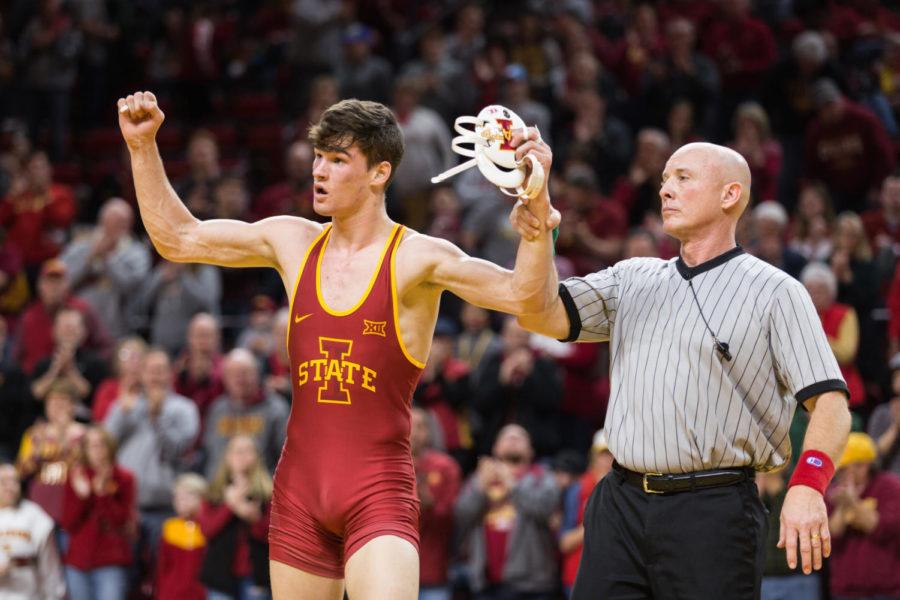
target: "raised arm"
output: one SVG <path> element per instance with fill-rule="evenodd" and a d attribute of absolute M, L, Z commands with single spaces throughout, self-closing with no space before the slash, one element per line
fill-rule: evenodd
<path fill-rule="evenodd" d="M 156 134 L 165 117 L 152 92 L 139 92 L 118 100 L 119 125 L 130 152 L 132 170 L 141 218 L 153 244 L 162 257 L 174 262 L 197 262 L 232 267 L 269 267 L 281 269 L 278 259 L 278 240 L 296 238 L 298 232 L 306 232 L 311 240 L 320 228 L 316 223 L 293 217 L 277 216 L 253 224 L 235 220 L 219 219 L 201 221 L 192 215 L 180 199 L 167 178 L 155 138 Z"/>
<path fill-rule="evenodd" d="M 472 304 L 517 315 L 542 312 L 555 302 L 557 291 L 557 276 L 553 260 L 552 225 L 537 228 L 531 236 L 521 238 L 513 271 L 505 269 L 486 261 L 470 257 L 451 244 L 435 240 L 431 254 L 433 267 L 428 272 L 427 281 L 443 289 L 449 290 Z M 510 143 L 516 150 L 516 158 L 521 161 L 529 153 L 540 162 L 546 177 L 542 188 L 536 197 L 528 202 L 530 212 L 543 223 L 558 221 L 558 214 L 551 206 L 547 184 L 552 160 L 550 147 L 541 141 L 535 128 L 512 131 Z"/>

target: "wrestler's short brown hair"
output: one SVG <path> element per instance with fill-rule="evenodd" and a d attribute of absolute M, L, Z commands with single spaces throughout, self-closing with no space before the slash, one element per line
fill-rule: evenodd
<path fill-rule="evenodd" d="M 403 157 L 404 149 L 402 134 L 393 112 L 381 103 L 348 99 L 334 104 L 323 113 L 318 123 L 311 126 L 308 133 L 309 140 L 316 149 L 327 152 L 346 151 L 355 143 L 366 158 L 368 168 L 386 160 L 391 166 L 391 175 L 385 187 L 390 184 Z"/>

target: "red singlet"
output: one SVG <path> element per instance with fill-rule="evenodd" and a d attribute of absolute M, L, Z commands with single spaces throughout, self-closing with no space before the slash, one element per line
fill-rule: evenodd
<path fill-rule="evenodd" d="M 331 230 L 329 224 L 308 249 L 292 299 L 288 341 L 292 377 L 293 403 L 282 454 L 275 473 L 269 538 L 271 559 L 320 576 L 343 579 L 345 561 L 366 542 L 380 535 L 396 535 L 418 546 L 419 503 L 409 442 L 411 397 L 424 365 L 409 355 L 399 335 L 394 258 L 404 227 L 396 225 L 384 247 L 377 269 L 359 303 L 349 311 L 337 312 L 327 307 L 321 295 L 319 271 Z"/>

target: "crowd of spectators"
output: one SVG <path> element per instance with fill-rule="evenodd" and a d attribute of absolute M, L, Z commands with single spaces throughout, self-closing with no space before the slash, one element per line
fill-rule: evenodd
<path fill-rule="evenodd" d="M 0 598 L 92 598 L 265 598 L 267 505 L 290 406 L 290 372 L 284 341 L 288 302 L 276 272 L 169 263 L 157 256 L 140 225 L 128 157 L 116 125 L 115 99 L 140 88 L 155 91 L 168 118 L 157 138 L 173 186 L 196 217 L 256 220 L 280 213 L 312 218 L 311 162 L 314 156 L 305 132 L 327 106 L 347 96 L 384 102 L 397 113 L 407 150 L 387 198 L 388 212 L 397 220 L 501 265 L 512 266 L 518 240 L 507 219 L 511 203 L 474 169 L 436 187 L 428 179 L 456 162 L 450 148 L 453 118 L 502 102 L 539 129 L 554 149 L 551 195 L 563 214 L 555 258 L 561 276 L 583 274 L 634 256 L 676 257 L 678 246 L 662 232 L 658 193 L 663 166 L 675 147 L 700 139 L 728 145 L 745 156 L 753 172 L 752 203 L 739 225 L 740 245 L 804 282 L 849 386 L 855 431 L 828 496 L 835 550 L 827 575 L 796 576 L 775 546 L 786 471 L 759 476 L 760 495 L 773 516 L 765 599 L 900 597 L 900 171 L 895 171 L 900 139 L 900 14 L 896 2 L 868 0 L 556 0 L 462 2 L 455 0 L 201 0 L 0 0 Z M 422 598 L 555 599 L 570 590 L 578 561 L 585 501 L 612 461 L 602 430 L 609 390 L 607 345 L 569 345 L 531 336 L 514 322 L 446 296 L 414 404 L 412 447 L 422 508 Z M 791 430 L 796 454 L 808 418 L 801 409 Z"/>

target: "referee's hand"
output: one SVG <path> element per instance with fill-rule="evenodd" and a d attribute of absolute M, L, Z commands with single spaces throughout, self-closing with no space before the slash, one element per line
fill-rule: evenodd
<path fill-rule="evenodd" d="M 805 574 L 821 569 L 823 560 L 831 554 L 831 543 L 827 511 L 823 496 L 818 491 L 803 485 L 795 485 L 788 490 L 782 509 L 780 519 L 780 536 L 777 546 L 786 550 L 787 563 L 792 570 L 797 566 L 798 539 L 802 569 Z"/>
<path fill-rule="evenodd" d="M 543 224 L 540 219 L 531 212 L 530 207 L 521 200 L 517 201 L 510 214 L 509 219 L 512 226 L 520 236 L 527 240 L 532 241 L 543 231 L 551 231 L 559 225 L 561 221 L 561 216 L 559 211 L 550 205 L 549 209 L 549 213 Z"/>

